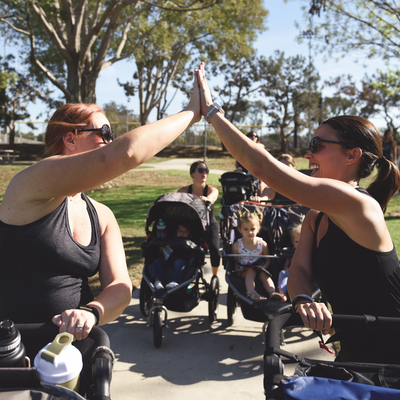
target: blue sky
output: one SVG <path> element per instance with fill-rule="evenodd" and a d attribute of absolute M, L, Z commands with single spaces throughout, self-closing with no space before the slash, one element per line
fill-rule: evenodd
<path fill-rule="evenodd" d="M 308 58 L 309 51 L 308 40 L 301 44 L 297 43 L 296 38 L 299 34 L 299 30 L 295 25 L 295 21 L 299 22 L 306 30 L 306 23 L 302 20 L 301 1 L 293 1 L 286 3 L 282 0 L 265 0 L 265 6 L 270 12 L 266 23 L 267 29 L 258 39 L 255 46 L 259 55 L 270 56 L 276 50 L 284 51 L 286 56 L 300 54 Z M 97 83 L 97 103 L 101 106 L 112 100 L 120 104 L 126 104 L 128 108 L 138 114 L 139 106 L 137 99 L 133 99 L 128 103 L 122 88 L 117 83 L 117 78 L 123 82 L 131 80 L 135 68 L 133 62 L 121 62 L 103 70 Z M 371 74 L 377 70 L 388 68 L 379 60 L 368 60 L 361 54 L 350 54 L 338 62 L 332 61 L 324 62 L 322 53 L 314 58 L 314 62 L 321 76 L 322 81 L 328 78 L 350 73 L 357 82 L 367 73 Z M 181 95 L 177 95 L 167 113 L 172 114 L 180 111 L 184 99 Z M 30 107 L 31 120 L 35 119 L 37 114 L 43 109 L 43 105 L 39 103 Z M 380 120 L 375 118 L 374 122 L 379 126 Z M 150 115 L 150 121 L 154 120 L 156 116 Z M 213 80 L 210 86 L 217 81 Z M 367 63 L 367 68 L 362 66 Z M 8 53 L 12 50 L 8 47 Z M 59 90 L 54 88 L 56 93 Z M 4 39 L 2 44 L 4 49 Z M 1 55 L 5 54 L 1 50 Z"/>

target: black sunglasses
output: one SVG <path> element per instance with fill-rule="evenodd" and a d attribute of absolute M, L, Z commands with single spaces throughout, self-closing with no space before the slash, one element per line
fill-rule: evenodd
<path fill-rule="evenodd" d="M 99 135 L 101 132 L 101 135 L 103 142 L 107 144 L 113 141 L 114 139 L 114 135 L 110 128 L 107 124 L 104 124 L 101 128 L 87 129 L 76 130 L 78 131 L 76 132 L 99 132 Z"/>
<path fill-rule="evenodd" d="M 343 142 L 334 141 L 322 139 L 321 138 L 317 136 L 318 137 L 313 137 L 311 141 L 308 144 L 308 150 L 312 152 L 311 153 L 315 154 L 319 151 L 321 146 L 321 142 L 325 142 L 330 143 L 339 144 L 345 147 L 349 148 L 353 148 L 356 147 Z"/>
<path fill-rule="evenodd" d="M 249 138 L 258 138 L 258 136 L 256 135 L 250 135 Z"/>
<path fill-rule="evenodd" d="M 207 175 L 209 173 L 209 169 L 207 168 L 203 168 L 199 167 L 198 169 L 197 167 L 197 171 L 200 173 L 204 173 L 204 171 Z"/>

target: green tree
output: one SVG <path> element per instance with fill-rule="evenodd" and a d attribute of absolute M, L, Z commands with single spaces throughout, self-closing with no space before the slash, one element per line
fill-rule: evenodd
<path fill-rule="evenodd" d="M 39 99 L 45 101 L 49 94 L 49 90 L 44 93 L 34 87 L 29 76 L 18 72 L 12 65 L 14 61 L 14 55 L 8 55 L 5 62 L 0 64 L 0 119 L 5 129 L 9 129 L 10 133 L 9 144 L 13 147 L 15 139 L 15 134 L 16 122 L 31 117 L 27 110 L 29 104 Z M 33 124 L 27 125 L 32 129 L 36 129 Z"/>
<path fill-rule="evenodd" d="M 324 98 L 323 119 L 326 119 L 335 116 L 347 114 L 352 115 L 358 114 L 361 107 L 362 98 L 361 97 L 361 93 L 358 89 L 351 75 L 342 75 L 335 78 L 332 78 L 325 81 L 325 85 L 336 89 L 332 96 L 328 96 Z"/>
<path fill-rule="evenodd" d="M 317 50 L 327 50 L 331 54 L 338 54 L 345 55 L 352 51 L 364 51 L 369 58 L 378 56 L 386 61 L 393 58 L 399 58 L 400 52 L 400 31 L 399 27 L 400 9 L 399 2 L 395 0 L 300 0 L 305 4 L 307 20 L 310 15 L 320 15 L 321 19 L 313 22 L 321 21 L 316 28 L 319 33 L 320 42 L 317 46 Z"/>
<path fill-rule="evenodd" d="M 138 115 L 134 114 L 133 110 L 129 110 L 126 106 L 122 104 L 118 104 L 114 101 L 110 101 L 110 102 L 103 105 L 103 109 L 106 115 L 112 126 L 114 132 L 114 136 L 117 137 L 134 128 L 139 124 L 139 120 Z"/>
<path fill-rule="evenodd" d="M 364 114 L 374 115 L 378 115 L 384 118 L 387 125 L 387 129 L 392 130 L 395 134 L 397 140 L 399 139 L 400 127 L 399 119 L 400 119 L 400 70 L 389 69 L 388 71 L 379 70 L 370 77 L 366 75 L 363 80 L 363 90 L 360 97 L 364 102 Z"/>
<path fill-rule="evenodd" d="M 285 57 L 283 52 L 276 51 L 274 56 L 271 56 L 267 59 L 262 60 L 262 78 L 265 82 L 261 90 L 267 99 L 267 113 L 269 120 L 267 126 L 279 134 L 282 152 L 287 152 L 288 148 L 288 137 L 296 133 L 298 129 L 303 128 L 310 130 L 320 121 L 318 104 L 320 100 L 321 94 L 318 88 L 319 76 L 312 63 L 308 63 L 305 57 L 301 56 Z"/>
<path fill-rule="evenodd" d="M 97 80 L 101 70 L 121 61 L 132 57 L 141 44 L 164 19 L 168 13 L 187 13 L 194 10 L 205 10 L 215 5 L 217 0 L 201 0 L 171 1 L 157 0 L 150 3 L 137 0 L 74 0 L 66 1 L 52 0 L 4 0 L 0 13 L 0 21 L 12 28 L 15 40 L 20 44 L 26 57 L 25 61 L 32 66 L 31 70 L 41 82 L 49 81 L 63 92 L 66 102 L 96 102 L 95 89 Z"/>
<path fill-rule="evenodd" d="M 222 2 L 218 2 L 211 8 L 200 11 L 192 11 L 188 13 L 166 13 L 163 20 L 140 45 L 134 53 L 137 70 L 133 76 L 133 81 L 123 83 L 119 82 L 124 89 L 127 96 L 138 95 L 140 103 L 141 124 L 147 123 L 148 117 L 153 109 L 157 108 L 157 118 L 162 118 L 175 96 L 170 96 L 170 89 L 186 91 L 191 92 L 191 87 L 186 87 L 188 80 L 192 83 L 194 66 L 199 63 L 201 58 L 220 63 L 222 59 L 231 60 L 236 60 L 240 58 L 248 58 L 252 52 L 251 44 L 256 39 L 256 34 L 264 29 L 264 23 L 267 12 L 264 8 L 261 0 L 229 0 Z"/>
<path fill-rule="evenodd" d="M 255 104 L 253 108 L 251 99 L 257 96 L 265 85 L 262 75 L 261 68 L 264 58 L 262 57 L 258 58 L 254 53 L 249 57 L 243 57 L 239 59 L 221 64 L 214 64 L 212 72 L 214 76 L 224 76 L 224 85 L 218 85 L 213 88 L 217 94 L 225 113 L 227 119 L 232 123 L 238 124 L 243 122 L 249 114 L 252 109 L 257 108 Z M 257 105 L 260 106 L 259 99 Z"/>

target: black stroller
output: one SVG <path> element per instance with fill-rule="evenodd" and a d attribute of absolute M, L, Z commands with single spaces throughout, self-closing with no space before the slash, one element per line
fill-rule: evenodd
<path fill-rule="evenodd" d="M 188 312 L 197 306 L 201 299 L 208 301 L 209 322 L 214 322 L 217 317 L 219 298 L 219 281 L 217 276 L 213 276 L 209 285 L 204 278 L 203 271 L 209 223 L 209 214 L 202 200 L 190 194 L 182 193 L 167 193 L 157 199 L 155 203 L 149 209 L 146 224 L 147 241 L 142 244 L 143 254 L 145 259 L 140 290 L 140 307 L 141 313 L 149 318 L 149 326 L 153 326 L 154 347 L 160 347 L 162 340 L 162 328 L 166 326 L 167 310 L 179 312 Z M 182 247 L 190 248 L 193 253 L 193 260 L 190 266 L 185 267 L 181 281 L 176 288 L 157 290 L 152 279 L 152 265 L 154 260 L 161 257 L 159 249 L 164 246 L 170 246 L 176 249 Z M 174 236 L 177 228 L 180 223 L 190 224 L 192 228 L 192 235 L 190 239 Z M 168 262 L 163 271 L 163 283 L 170 282 L 174 269 Z M 166 223 L 166 233 L 165 238 L 157 236 L 157 222 L 161 219 Z"/>
<path fill-rule="evenodd" d="M 254 301 L 247 297 L 244 279 L 235 274 L 235 257 L 232 253 L 232 244 L 242 236 L 237 230 L 237 218 L 235 212 L 244 208 L 251 212 L 257 211 L 263 214 L 261 229 L 258 235 L 266 241 L 270 250 L 271 256 L 262 256 L 273 258 L 269 270 L 276 287 L 279 273 L 285 260 L 293 257 L 294 250 L 291 246 L 288 231 L 289 226 L 300 221 L 305 212 L 304 207 L 280 207 L 257 203 L 246 202 L 223 207 L 221 221 L 221 235 L 223 242 L 223 256 L 226 273 L 226 280 L 228 284 L 227 306 L 228 322 L 231 326 L 235 321 L 237 305 L 240 305 L 244 319 L 255 321 L 264 322 L 263 333 L 267 324 L 274 316 L 292 311 L 291 303 L 271 300 L 261 301 Z M 268 296 L 262 284 L 257 279 L 256 284 L 256 291 L 262 295 Z M 320 292 L 317 287 L 312 295 L 316 297 Z"/>
<path fill-rule="evenodd" d="M 280 348 L 281 336 L 284 328 L 295 326 L 303 326 L 300 315 L 288 313 L 280 316 L 271 321 L 267 330 L 264 358 L 264 386 L 266 399 L 284 400 L 301 400 L 322 399 L 326 400 L 347 399 L 358 399 L 396 400 L 400 398 L 400 365 L 386 364 L 360 363 L 324 361 L 301 358 Z M 343 315 L 333 315 L 333 322 L 336 332 L 348 329 L 374 329 L 390 331 L 400 331 L 400 319 L 384 317 Z M 297 363 L 294 375 L 290 376 L 284 375 L 284 365 L 282 357 L 288 362 Z"/>
<path fill-rule="evenodd" d="M 259 194 L 259 180 L 253 176 L 241 171 L 231 171 L 223 174 L 219 180 L 221 183 L 223 191 L 222 202 L 223 206 L 228 206 L 239 202 L 245 200 L 250 201 L 252 196 Z"/>
<path fill-rule="evenodd" d="M 110 387 L 114 355 L 110 348 L 109 336 L 100 327 L 94 327 L 87 338 L 74 344 L 81 351 L 83 360 L 83 367 L 80 377 L 80 389 L 79 394 L 59 386 L 51 386 L 42 387 L 36 368 L 32 366 L 20 367 L 8 367 L 0 368 L 0 399 L 77 399 L 110 400 Z M 52 323 L 44 324 L 15 324 L 21 335 L 21 341 L 24 345 L 26 353 L 32 364 L 35 357 L 39 350 L 52 341 L 60 330 Z"/>

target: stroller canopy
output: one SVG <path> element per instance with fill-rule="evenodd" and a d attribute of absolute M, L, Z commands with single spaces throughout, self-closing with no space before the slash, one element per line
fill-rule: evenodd
<path fill-rule="evenodd" d="M 172 222 L 176 223 L 180 221 L 190 222 L 195 228 L 205 232 L 209 225 L 209 213 L 204 203 L 199 197 L 195 197 L 191 194 L 183 193 L 167 193 L 167 194 L 160 196 L 156 201 L 149 209 L 146 224 L 146 232 L 149 232 L 150 225 L 155 221 L 163 219 L 168 226 L 168 222 Z"/>

